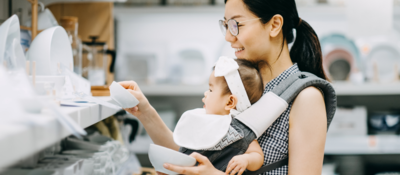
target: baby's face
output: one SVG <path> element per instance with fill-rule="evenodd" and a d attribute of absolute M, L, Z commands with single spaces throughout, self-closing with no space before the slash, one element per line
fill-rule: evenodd
<path fill-rule="evenodd" d="M 225 109 L 226 105 L 229 103 L 229 99 L 230 95 L 229 93 L 224 94 L 225 88 L 224 81 L 224 77 L 215 77 L 214 75 L 214 71 L 213 71 L 210 76 L 209 81 L 209 90 L 208 90 L 204 93 L 204 97 L 202 100 L 204 104 L 203 108 L 204 107 L 206 111 L 206 114 L 224 115 L 228 115 L 230 111 Z"/>

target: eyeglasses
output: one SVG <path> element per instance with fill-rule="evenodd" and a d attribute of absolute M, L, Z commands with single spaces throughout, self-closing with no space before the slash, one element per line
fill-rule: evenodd
<path fill-rule="evenodd" d="M 234 19 L 230 19 L 227 21 L 223 20 L 219 20 L 219 24 L 221 31 L 225 37 L 227 29 L 228 27 L 230 32 L 233 36 L 237 36 L 239 33 L 238 24 L 241 23 L 250 21 L 255 20 L 262 19 L 260 18 L 254 18 L 256 19 L 252 19 L 244 21 L 238 22 Z"/>

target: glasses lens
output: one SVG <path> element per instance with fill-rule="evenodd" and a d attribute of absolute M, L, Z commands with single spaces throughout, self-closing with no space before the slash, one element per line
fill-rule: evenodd
<path fill-rule="evenodd" d="M 221 31 L 224 36 L 226 35 L 226 29 L 227 31 L 225 23 L 223 20 L 219 20 L 219 26 Z"/>
<path fill-rule="evenodd" d="M 229 29 L 232 35 L 234 36 L 238 35 L 238 29 L 237 22 L 235 20 L 231 19 L 228 21 L 228 23 Z"/>

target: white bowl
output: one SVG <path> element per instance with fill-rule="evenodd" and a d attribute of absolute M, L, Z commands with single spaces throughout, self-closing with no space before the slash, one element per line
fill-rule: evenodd
<path fill-rule="evenodd" d="M 55 92 L 56 90 L 56 95 L 57 97 L 61 97 L 63 90 L 63 89 L 65 82 L 65 76 L 36 76 L 36 78 L 35 80 L 37 83 L 42 82 L 51 82 L 55 84 L 54 86 Z M 30 80 L 32 80 L 32 76 L 29 76 Z"/>
<path fill-rule="evenodd" d="M 32 97 L 25 97 L 27 98 L 23 98 L 19 99 L 19 102 L 21 106 L 22 106 L 25 111 L 25 112 L 32 113 L 41 113 L 42 108 L 44 107 L 42 103 L 36 98 Z"/>
<path fill-rule="evenodd" d="M 139 102 L 134 96 L 118 83 L 114 81 L 110 86 L 109 88 L 110 90 L 110 95 L 113 100 L 118 103 L 120 107 L 125 108 L 130 108 L 134 107 L 139 104 Z"/>
<path fill-rule="evenodd" d="M 25 56 L 23 54 L 23 50 L 22 53 L 15 53 L 15 52 L 19 52 L 21 51 L 15 43 L 18 43 L 20 48 L 20 33 L 19 20 L 17 16 L 13 15 L 3 23 L 0 27 L 0 61 L 2 65 L 5 58 L 5 53 L 8 52 L 8 59 L 12 59 L 11 60 L 6 60 L 9 61 L 13 62 L 8 64 L 15 64 L 12 66 L 21 66 L 16 64 L 21 63 L 19 59 L 24 60 L 25 60 Z M 24 57 L 16 58 L 14 57 L 16 56 L 18 57 L 22 55 Z"/>
<path fill-rule="evenodd" d="M 163 164 L 166 163 L 186 167 L 194 166 L 196 163 L 196 159 L 180 152 L 170 149 L 157 145 L 154 144 L 150 144 L 149 153 L 148 153 L 150 161 L 155 169 L 155 170 L 163 173 L 176 175 L 178 173 L 171 171 L 168 170 L 163 167 Z"/>
<path fill-rule="evenodd" d="M 27 60 L 36 61 L 36 75 L 59 75 L 58 67 L 58 63 L 60 63 L 60 68 L 63 66 L 69 69 L 73 64 L 73 58 L 71 44 L 65 29 L 59 26 L 57 26 L 45 30 L 37 35 L 37 36 L 33 41 L 27 53 Z"/>

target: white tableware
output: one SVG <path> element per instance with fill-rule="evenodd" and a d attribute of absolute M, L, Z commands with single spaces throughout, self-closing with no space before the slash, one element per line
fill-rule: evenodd
<path fill-rule="evenodd" d="M 148 153 L 150 161 L 155 169 L 157 171 L 168 174 L 174 174 L 172 175 L 178 174 L 178 173 L 170 171 L 164 168 L 162 164 L 167 163 L 175 165 L 187 167 L 196 165 L 196 159 L 187 155 L 174 150 L 163 147 L 158 145 L 152 144 L 150 144 L 149 153 Z"/>
<path fill-rule="evenodd" d="M 8 52 L 7 59 L 8 60 L 11 60 L 13 50 L 14 50 L 12 46 L 13 46 L 14 39 L 17 39 L 17 41 L 20 41 L 20 33 L 19 20 L 17 16 L 13 15 L 3 23 L 0 27 L 0 63 L 3 64 L 3 60 L 6 60 L 5 54 Z"/>
<path fill-rule="evenodd" d="M 130 108 L 134 107 L 139 104 L 139 102 L 134 96 L 118 83 L 114 81 L 109 88 L 110 88 L 110 94 L 112 99 L 116 102 L 123 108 Z"/>
<path fill-rule="evenodd" d="M 27 53 L 27 60 L 31 61 L 36 61 L 36 75 L 60 75 L 62 67 L 66 67 L 69 68 L 73 66 L 73 61 L 72 50 L 70 42 L 67 34 L 65 30 L 61 26 L 57 26 L 45 30 L 39 34 L 33 41 Z"/>
<path fill-rule="evenodd" d="M 43 105 L 37 98 L 31 97 L 30 98 L 26 97 L 27 98 L 23 98 L 19 99 L 19 102 L 20 104 L 26 112 L 31 113 L 41 113 L 41 111 L 43 107 Z"/>
<path fill-rule="evenodd" d="M 58 26 L 59 26 L 57 22 L 57 21 L 54 16 L 50 10 L 46 8 L 40 12 L 39 11 L 38 18 L 38 30 L 43 30 L 51 27 Z M 31 25 L 31 19 L 24 24 L 29 27 L 31 26 Z"/>
<path fill-rule="evenodd" d="M 63 89 L 65 82 L 65 76 L 36 76 L 36 82 L 53 82 L 55 84 L 54 87 L 55 92 L 57 97 L 61 97 L 62 95 Z M 32 79 L 32 76 L 30 76 L 30 79 Z"/>

